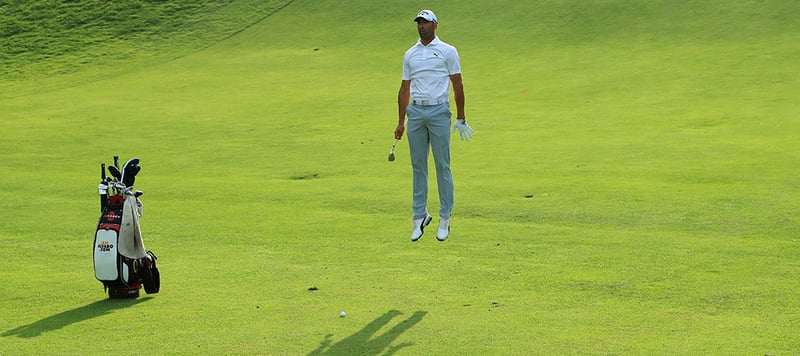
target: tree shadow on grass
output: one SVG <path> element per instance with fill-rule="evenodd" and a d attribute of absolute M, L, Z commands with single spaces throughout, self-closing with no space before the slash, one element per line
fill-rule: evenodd
<path fill-rule="evenodd" d="M 427 311 L 417 311 L 407 319 L 402 321 L 381 335 L 373 337 L 379 330 L 390 322 L 393 318 L 404 313 L 395 310 L 390 310 L 384 314 L 368 324 L 358 332 L 334 344 L 331 339 L 334 334 L 327 334 L 318 348 L 308 354 L 308 356 L 319 355 L 341 355 L 364 354 L 376 355 L 384 352 L 385 355 L 391 355 L 403 348 L 408 347 L 413 345 L 413 343 L 405 342 L 398 345 L 390 346 L 392 342 L 409 329 L 419 322 L 427 313 Z"/>
<path fill-rule="evenodd" d="M 21 326 L 4 332 L 1 336 L 6 337 L 16 336 L 22 338 L 31 338 L 40 336 L 46 332 L 61 329 L 72 324 L 87 320 L 108 314 L 117 309 L 126 308 L 151 299 L 152 298 L 138 298 L 134 299 L 108 299 L 102 300 L 53 315 L 27 325 Z"/>

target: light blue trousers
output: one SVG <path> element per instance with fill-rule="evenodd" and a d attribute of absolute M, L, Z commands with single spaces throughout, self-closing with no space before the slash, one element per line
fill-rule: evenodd
<path fill-rule="evenodd" d="M 449 220 L 454 200 L 454 187 L 450 164 L 450 125 L 452 113 L 447 102 L 439 105 L 421 106 L 410 104 L 407 108 L 407 116 L 408 120 L 406 129 L 409 145 L 413 175 L 413 208 L 414 219 L 420 219 L 425 217 L 427 213 L 428 175 L 428 163 L 429 149 L 433 151 L 437 180 L 440 205 L 439 216 Z"/>

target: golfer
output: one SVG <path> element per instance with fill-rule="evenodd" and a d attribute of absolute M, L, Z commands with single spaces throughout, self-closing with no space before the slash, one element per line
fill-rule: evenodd
<path fill-rule="evenodd" d="M 466 123 L 464 108 L 465 99 L 461 75 L 460 61 L 456 48 L 441 41 L 435 34 L 438 24 L 437 16 L 431 10 L 421 10 L 415 18 L 420 39 L 417 43 L 405 52 L 403 63 L 402 81 L 398 95 L 399 122 L 395 132 L 395 138 L 400 139 L 406 129 L 404 121 L 407 115 L 407 126 L 413 176 L 413 219 L 414 225 L 411 237 L 411 241 L 417 241 L 423 234 L 424 228 L 433 220 L 427 210 L 428 176 L 428 162 L 429 148 L 433 153 L 435 163 L 440 205 L 439 214 L 440 218 L 437 236 L 438 241 L 443 241 L 449 236 L 451 212 L 454 200 L 454 187 L 450 164 L 450 125 L 452 115 L 449 104 L 450 83 L 452 83 L 457 112 L 457 118 L 451 132 L 459 131 L 462 140 L 469 140 L 473 131 Z"/>

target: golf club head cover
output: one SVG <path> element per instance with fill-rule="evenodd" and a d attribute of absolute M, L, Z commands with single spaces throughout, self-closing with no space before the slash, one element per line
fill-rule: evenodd
<path fill-rule="evenodd" d="M 123 167 L 122 172 L 122 183 L 127 187 L 132 187 L 134 184 L 136 175 L 138 174 L 141 168 L 138 164 L 140 160 L 137 158 L 133 158 L 127 162 Z"/>
<path fill-rule="evenodd" d="M 122 176 L 122 174 L 118 168 L 112 165 L 110 166 L 108 166 L 108 170 L 112 177 L 113 177 L 118 180 L 121 180 Z"/>

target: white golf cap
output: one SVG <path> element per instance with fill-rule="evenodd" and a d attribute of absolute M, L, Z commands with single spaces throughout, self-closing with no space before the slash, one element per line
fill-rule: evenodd
<path fill-rule="evenodd" d="M 430 22 L 437 23 L 438 25 L 438 21 L 436 15 L 430 10 L 421 10 L 414 19 L 414 22 L 421 18 L 426 20 Z"/>

